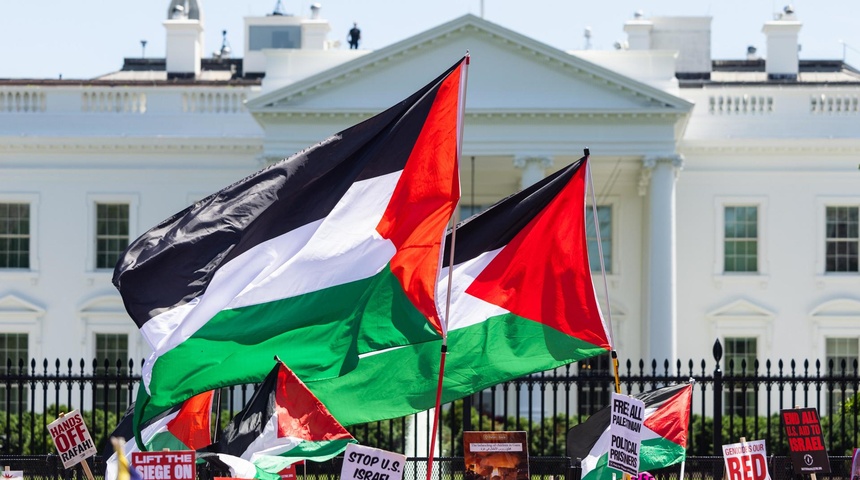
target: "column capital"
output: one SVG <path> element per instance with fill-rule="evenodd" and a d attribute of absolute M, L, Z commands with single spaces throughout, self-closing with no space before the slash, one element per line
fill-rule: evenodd
<path fill-rule="evenodd" d="M 658 163 L 668 163 L 678 171 L 683 169 L 684 163 L 684 157 L 680 154 L 662 154 L 658 155 L 647 155 L 642 159 L 643 169 L 654 169 Z"/>
<path fill-rule="evenodd" d="M 638 192 L 640 196 L 645 196 L 651 180 L 652 173 L 659 164 L 672 166 L 675 178 L 677 178 L 684 165 L 684 157 L 679 154 L 660 154 L 658 155 L 648 155 L 642 158 L 642 167 L 638 184 Z"/>
<path fill-rule="evenodd" d="M 553 166 L 553 161 L 552 157 L 545 155 L 518 155 L 514 157 L 513 162 L 514 166 L 521 169 L 525 168 L 529 165 L 537 165 L 543 169 L 549 168 Z"/>

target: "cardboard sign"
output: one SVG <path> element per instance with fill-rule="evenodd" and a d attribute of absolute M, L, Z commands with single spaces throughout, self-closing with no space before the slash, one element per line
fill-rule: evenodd
<path fill-rule="evenodd" d="M 727 480 L 770 480 L 767 464 L 766 448 L 764 439 L 754 441 L 723 445 L 723 451 Z"/>
<path fill-rule="evenodd" d="M 186 451 L 137 452 L 131 452 L 131 465 L 141 476 L 143 480 L 196 480 L 196 452 L 190 450 Z"/>
<path fill-rule="evenodd" d="M 355 444 L 348 444 L 345 451 L 340 480 L 402 480 L 406 459 L 405 455 Z"/>
<path fill-rule="evenodd" d="M 608 466 L 631 475 L 637 475 L 639 467 L 639 452 L 642 424 L 644 416 L 644 402 L 632 397 L 612 392 L 611 403 L 611 414 L 609 431 L 610 435 L 610 448 L 608 454 Z"/>
<path fill-rule="evenodd" d="M 48 424 L 48 429 L 64 466 L 67 469 L 96 454 L 97 450 L 85 424 L 83 417 L 77 409 Z"/>
<path fill-rule="evenodd" d="M 814 408 L 782 409 L 781 417 L 784 430 L 788 441 L 793 469 L 796 474 L 830 473 L 829 458 L 825 447 L 817 410 Z"/>
<path fill-rule="evenodd" d="M 465 469 L 464 480 L 529 480 L 527 436 L 526 431 L 500 432 L 466 431 L 463 435 Z"/>

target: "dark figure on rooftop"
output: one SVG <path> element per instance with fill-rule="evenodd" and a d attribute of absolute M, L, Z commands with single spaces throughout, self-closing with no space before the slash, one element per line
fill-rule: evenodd
<path fill-rule="evenodd" d="M 350 29 L 347 37 L 350 49 L 358 49 L 358 46 L 360 38 L 360 29 L 357 27 L 357 23 L 354 23 L 352 28 Z"/>

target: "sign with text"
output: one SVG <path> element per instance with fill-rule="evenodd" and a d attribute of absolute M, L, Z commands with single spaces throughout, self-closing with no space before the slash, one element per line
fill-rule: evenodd
<path fill-rule="evenodd" d="M 292 464 L 278 472 L 280 476 L 281 480 L 296 480 L 297 476 L 296 465 Z"/>
<path fill-rule="evenodd" d="M 766 461 L 766 447 L 764 439 L 754 441 L 723 445 L 723 451 L 727 480 L 770 480 L 769 474 Z"/>
<path fill-rule="evenodd" d="M 64 466 L 67 469 L 96 454 L 97 450 L 85 424 L 83 417 L 78 410 L 73 410 L 48 425 L 48 429 Z"/>
<path fill-rule="evenodd" d="M 343 463 L 340 480 L 402 480 L 406 456 L 396 453 L 354 444 L 348 444 L 344 454 Z"/>
<path fill-rule="evenodd" d="M 639 467 L 639 453 L 642 423 L 644 416 L 644 402 L 632 397 L 612 392 L 611 403 L 611 414 L 609 431 L 610 435 L 610 448 L 608 454 L 608 466 L 631 475 L 637 475 Z"/>
<path fill-rule="evenodd" d="M 529 480 L 527 436 L 526 431 L 512 431 L 508 432 L 492 431 L 464 431 L 463 435 L 464 457 L 465 467 L 464 480 Z"/>
<path fill-rule="evenodd" d="M 191 450 L 182 450 L 178 451 L 131 452 L 131 465 L 141 476 L 143 480 L 196 480 L 196 452 Z"/>
<path fill-rule="evenodd" d="M 793 469 L 796 474 L 831 473 L 828 455 L 825 447 L 818 414 L 816 408 L 781 409 L 781 417 L 784 430 L 788 441 Z"/>

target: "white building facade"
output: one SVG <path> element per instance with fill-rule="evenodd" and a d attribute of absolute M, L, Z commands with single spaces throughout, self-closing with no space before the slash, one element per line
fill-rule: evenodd
<path fill-rule="evenodd" d="M 308 18 L 272 15 L 246 18 L 245 58 L 234 59 L 223 49 L 215 58 L 202 58 L 203 15 L 192 0 L 188 11 L 169 10 L 164 24 L 168 42 L 164 59 L 126 59 L 123 70 L 90 80 L 0 80 L 0 358 L 70 359 L 140 360 L 150 353 L 110 281 L 115 260 L 130 240 L 199 198 L 379 112 L 413 92 L 469 51 L 472 59 L 469 73 L 461 176 L 463 213 L 475 212 L 577 159 L 590 148 L 607 277 L 608 305 L 593 240 L 595 281 L 621 360 L 675 360 L 712 363 L 712 345 L 719 339 L 730 360 L 856 360 L 860 351 L 860 272 L 858 268 L 858 212 L 860 205 L 860 73 L 838 61 L 802 61 L 797 59 L 797 36 L 802 25 L 792 11 L 763 25 L 768 57 L 719 62 L 710 59 L 710 18 L 637 18 L 627 23 L 628 46 L 616 51 L 564 52 L 469 14 L 377 51 L 347 50 L 327 41 L 328 24 L 315 10 Z"/>

